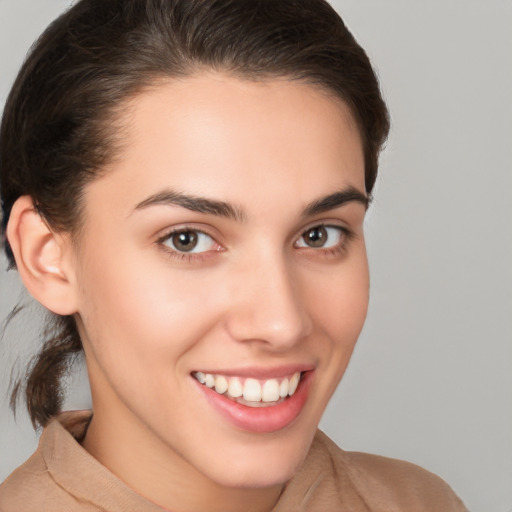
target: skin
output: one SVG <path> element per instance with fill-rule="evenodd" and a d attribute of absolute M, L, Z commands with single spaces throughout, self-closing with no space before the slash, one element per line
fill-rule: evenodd
<path fill-rule="evenodd" d="M 365 205 L 357 200 L 311 214 L 303 211 L 315 201 L 348 188 L 364 193 L 364 160 L 359 133 L 346 105 L 310 85 L 284 80 L 253 82 L 213 73 L 205 73 L 179 81 L 165 81 L 131 100 L 121 121 L 125 138 L 122 152 L 102 176 L 85 188 L 84 217 L 78 245 L 65 249 L 71 262 L 67 271 L 91 384 L 94 414 L 83 447 L 136 491 L 162 506 L 177 511 L 264 511 L 272 508 L 284 486 L 304 460 L 324 409 L 344 373 L 365 318 L 368 301 L 368 271 L 363 229 Z M 231 424 L 204 399 L 191 373 L 200 369 L 220 373 L 230 368 L 272 368 L 287 364 L 305 364 L 314 368 L 308 399 L 299 417 L 284 429 L 268 433 L 247 432 Z M 140 205 L 166 190 L 228 203 L 237 214 L 232 216 L 208 214 L 164 202 Z M 172 229 L 202 230 L 200 253 L 178 253 L 167 236 Z M 307 229 L 324 224 L 330 226 L 326 247 L 309 247 L 302 236 Z"/>

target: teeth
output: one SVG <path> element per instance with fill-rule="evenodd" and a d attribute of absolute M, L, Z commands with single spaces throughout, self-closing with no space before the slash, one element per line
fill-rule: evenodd
<path fill-rule="evenodd" d="M 243 389 L 243 396 L 245 400 L 258 402 L 261 401 L 261 386 L 258 380 L 248 378 L 250 379 L 246 379 Z"/>
<path fill-rule="evenodd" d="M 297 388 L 300 379 L 300 375 L 299 373 L 295 373 L 291 378 L 289 384 L 289 388 L 288 392 L 290 396 L 294 394 Z"/>
<path fill-rule="evenodd" d="M 285 378 L 281 383 L 279 390 L 280 397 L 284 398 L 284 397 L 288 396 L 289 384 L 289 382 L 287 378 Z"/>
<path fill-rule="evenodd" d="M 266 381 L 263 386 L 262 391 L 262 402 L 273 402 L 279 400 L 280 396 L 279 391 L 279 384 L 276 379 L 272 379 Z"/>
<path fill-rule="evenodd" d="M 215 383 L 215 377 L 211 374 L 205 374 L 205 383 L 207 387 L 212 388 L 214 387 Z"/>
<path fill-rule="evenodd" d="M 243 388 L 241 383 L 239 379 L 235 377 L 230 379 L 228 390 L 229 396 L 230 394 L 233 398 L 237 398 L 243 395 Z"/>
<path fill-rule="evenodd" d="M 224 394 L 228 389 L 228 384 L 227 379 L 223 376 L 217 376 L 215 380 L 215 391 L 220 394 Z"/>
<path fill-rule="evenodd" d="M 231 398 L 238 398 L 242 397 L 246 402 L 264 402 L 262 403 L 276 402 L 294 394 L 300 381 L 301 373 L 299 372 L 294 373 L 290 378 L 283 378 L 280 383 L 276 378 L 262 381 L 248 377 L 243 383 L 239 377 L 229 377 L 200 372 L 196 372 L 192 375 L 201 383 L 221 394 L 227 393 Z"/>

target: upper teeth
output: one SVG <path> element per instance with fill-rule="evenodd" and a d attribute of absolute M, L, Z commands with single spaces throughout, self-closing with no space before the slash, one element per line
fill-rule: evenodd
<path fill-rule="evenodd" d="M 301 376 L 300 372 L 296 372 L 292 376 L 283 378 L 280 382 L 277 378 L 265 380 L 259 380 L 252 378 L 227 377 L 223 375 L 218 375 L 200 372 L 194 372 L 193 376 L 201 383 L 221 394 L 227 393 L 234 398 L 243 397 L 244 401 L 255 402 L 274 402 L 282 398 L 293 395 L 297 388 Z"/>

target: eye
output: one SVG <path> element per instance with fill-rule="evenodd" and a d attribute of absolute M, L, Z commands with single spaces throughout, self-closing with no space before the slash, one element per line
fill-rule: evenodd
<path fill-rule="evenodd" d="M 331 248 L 341 246 L 345 232 L 341 227 L 319 225 L 321 226 L 316 226 L 309 229 L 304 232 L 296 243 L 296 247 L 309 248 Z"/>
<path fill-rule="evenodd" d="M 201 231 L 189 229 L 184 229 L 172 232 L 162 239 L 161 243 L 174 251 L 182 253 L 201 253 L 216 250 L 219 246 L 212 237 Z"/>

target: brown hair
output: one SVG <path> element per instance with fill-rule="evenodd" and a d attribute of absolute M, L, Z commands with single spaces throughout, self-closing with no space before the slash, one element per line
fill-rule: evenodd
<path fill-rule="evenodd" d="M 184 77 L 205 69 L 212 69 L 249 79 L 282 77 L 314 84 L 341 99 L 349 106 L 360 131 L 365 157 L 365 180 L 367 192 L 371 193 L 377 176 L 378 156 L 389 130 L 388 112 L 381 96 L 377 79 L 367 56 L 330 5 L 322 0 L 81 0 L 51 24 L 38 40 L 20 71 L 5 105 L 0 134 L 0 170 L 4 234 L 13 204 L 20 195 L 30 195 L 38 212 L 55 229 L 76 232 L 80 221 L 81 191 L 116 154 L 118 136 L 115 124 L 116 114 L 125 101 L 162 77 Z M 62 402 L 61 379 L 72 355 L 82 350 L 74 318 L 54 316 L 53 323 L 45 330 L 43 347 L 27 371 L 25 394 L 29 413 L 34 424 L 44 426 L 59 410 Z M 12 268 L 15 263 L 8 241 L 4 239 L 5 250 Z M 14 407 L 22 382 L 18 381 L 14 387 L 11 403 Z"/>

